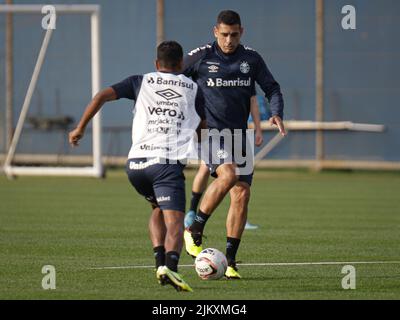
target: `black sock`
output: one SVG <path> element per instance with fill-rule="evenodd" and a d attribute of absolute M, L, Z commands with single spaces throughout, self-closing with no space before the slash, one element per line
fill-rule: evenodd
<path fill-rule="evenodd" d="M 175 272 L 177 272 L 178 268 L 179 257 L 179 253 L 174 251 L 170 251 L 166 253 L 166 266 L 171 270 Z"/>
<path fill-rule="evenodd" d="M 153 248 L 154 255 L 156 264 L 156 268 L 159 268 L 157 267 L 161 266 L 165 265 L 165 257 L 166 259 L 165 252 L 165 247 L 163 246 L 158 246 Z"/>
<path fill-rule="evenodd" d="M 202 192 L 198 193 L 192 191 L 192 196 L 191 200 L 190 209 L 188 210 L 196 212 L 197 210 L 198 205 L 203 193 Z"/>
<path fill-rule="evenodd" d="M 203 233 L 204 228 L 207 221 L 210 216 L 204 213 L 200 210 L 197 213 L 193 223 L 190 227 L 189 229 L 191 232 L 198 233 Z"/>
<path fill-rule="evenodd" d="M 234 266 L 236 263 L 236 255 L 241 239 L 227 237 L 226 251 L 226 255 L 228 263 L 228 266 Z"/>

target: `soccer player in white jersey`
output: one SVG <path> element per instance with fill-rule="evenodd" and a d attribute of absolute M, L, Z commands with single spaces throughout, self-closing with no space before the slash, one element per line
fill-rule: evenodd
<path fill-rule="evenodd" d="M 126 169 L 130 181 L 133 186 L 151 205 L 152 211 L 149 223 L 149 231 L 154 253 L 156 265 L 156 277 L 161 285 L 170 284 L 178 291 L 192 291 L 191 287 L 187 284 L 178 272 L 178 264 L 183 242 L 185 199 L 185 178 L 183 172 L 185 160 L 192 154 L 197 135 L 195 129 L 206 128 L 204 109 L 204 99 L 200 88 L 192 80 L 181 74 L 183 54 L 182 48 L 177 42 L 169 41 L 160 44 L 157 49 L 156 72 L 132 76 L 99 92 L 88 105 L 78 125 L 69 135 L 70 145 L 77 146 L 79 141 L 83 136 L 87 124 L 100 109 L 105 102 L 125 98 L 136 101 L 134 106 L 135 112 L 132 128 L 132 146 L 129 153 Z"/>

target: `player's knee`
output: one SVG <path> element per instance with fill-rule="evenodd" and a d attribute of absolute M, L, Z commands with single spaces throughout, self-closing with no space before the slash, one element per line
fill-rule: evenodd
<path fill-rule="evenodd" d="M 218 173 L 218 178 L 225 182 L 226 185 L 230 187 L 229 188 L 233 187 L 237 182 L 238 181 L 238 177 L 236 174 L 235 167 L 233 166 L 224 166 L 223 168 L 222 166 Z"/>
<path fill-rule="evenodd" d="M 166 227 L 175 232 L 181 231 L 183 235 L 184 225 L 184 213 L 180 211 L 170 210 L 164 210 L 164 221 L 166 225 Z"/>
<path fill-rule="evenodd" d="M 240 184 L 235 187 L 233 191 L 233 198 L 232 200 L 242 205 L 247 205 L 250 199 L 250 187 L 246 185 L 242 184 Z"/>
<path fill-rule="evenodd" d="M 184 229 L 183 223 L 182 225 L 178 225 L 170 226 L 168 232 L 173 238 L 178 239 L 183 239 Z"/>
<path fill-rule="evenodd" d="M 197 174 L 199 175 L 208 177 L 210 173 L 208 168 L 205 164 L 201 164 L 199 167 L 198 172 Z"/>
<path fill-rule="evenodd" d="M 152 214 L 155 215 L 160 215 L 162 214 L 162 210 L 159 208 L 161 207 L 159 207 L 154 204 L 150 205 L 152 206 Z"/>

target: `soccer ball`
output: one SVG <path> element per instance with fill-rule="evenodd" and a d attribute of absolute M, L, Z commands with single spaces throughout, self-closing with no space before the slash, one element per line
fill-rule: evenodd
<path fill-rule="evenodd" d="M 199 253 L 195 260 L 195 269 L 200 278 L 204 280 L 215 280 L 219 279 L 224 276 L 228 265 L 227 260 L 224 254 L 218 250 L 214 248 L 207 248 Z"/>

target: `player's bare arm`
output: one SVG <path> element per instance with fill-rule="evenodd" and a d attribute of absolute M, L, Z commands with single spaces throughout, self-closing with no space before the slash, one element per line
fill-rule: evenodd
<path fill-rule="evenodd" d="M 73 146 L 79 146 L 79 140 L 83 138 L 85 129 L 87 125 L 90 121 L 96 114 L 106 102 L 116 100 L 117 96 L 113 88 L 109 87 L 102 90 L 98 93 L 94 97 L 87 106 L 82 117 L 77 126 L 74 130 L 69 133 L 69 143 Z"/>

